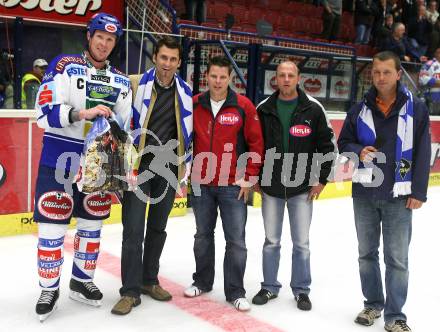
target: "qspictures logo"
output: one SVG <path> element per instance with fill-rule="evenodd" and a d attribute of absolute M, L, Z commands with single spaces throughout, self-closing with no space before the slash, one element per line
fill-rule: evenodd
<path fill-rule="evenodd" d="M 6 171 L 3 165 L 1 163 L 0 166 L 0 187 L 2 186 L 6 179 Z"/>

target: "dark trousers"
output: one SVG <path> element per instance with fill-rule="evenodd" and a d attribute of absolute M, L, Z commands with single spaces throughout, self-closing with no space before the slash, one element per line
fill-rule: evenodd
<path fill-rule="evenodd" d="M 145 217 L 147 202 L 137 197 L 135 192 L 124 192 L 122 207 L 122 215 L 123 233 L 121 263 L 122 288 L 120 290 L 120 295 L 132 296 L 136 297 L 140 296 L 140 285 L 152 285 L 159 284 L 158 277 L 159 265 L 159 261 L 166 239 L 166 226 L 169 214 L 173 206 L 175 195 L 175 189 L 169 184 L 168 180 L 158 175 L 154 175 L 151 179 L 141 184 L 139 190 L 153 199 L 163 196 L 156 204 L 150 204 L 147 220 L 147 229 L 144 237 L 145 223 Z M 173 173 L 177 175 L 177 167 L 171 165 Z M 140 172 L 141 174 L 146 168 L 141 165 Z M 144 244 L 144 249 L 142 253 L 142 244 Z"/>
<path fill-rule="evenodd" d="M 337 39 L 339 34 L 340 28 L 341 15 L 337 15 L 333 13 L 331 14 L 330 14 L 325 11 L 323 13 L 323 27 L 322 38 L 324 39 L 331 40 L 335 40 Z"/>
<path fill-rule="evenodd" d="M 215 268 L 215 252 L 214 233 L 219 207 L 226 244 L 226 247 L 223 266 L 224 274 L 224 289 L 227 301 L 233 301 L 238 298 L 245 296 L 245 290 L 243 284 L 243 280 L 246 266 L 247 252 L 245 241 L 245 228 L 247 216 L 247 207 L 243 200 L 237 200 L 240 189 L 238 186 L 219 186 L 221 187 L 201 185 L 201 196 L 191 195 L 191 200 L 196 222 L 197 231 L 196 232 L 194 246 L 194 252 L 196 264 L 196 271 L 193 275 L 194 285 L 206 292 L 212 290 L 214 280 Z"/>
<path fill-rule="evenodd" d="M 206 1 L 204 0 L 185 0 L 185 3 L 187 19 L 190 20 L 196 21 L 200 24 L 204 22 L 206 22 Z"/>

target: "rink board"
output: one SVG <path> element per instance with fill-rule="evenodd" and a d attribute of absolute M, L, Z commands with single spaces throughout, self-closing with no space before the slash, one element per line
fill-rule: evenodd
<path fill-rule="evenodd" d="M 31 233 L 36 231 L 36 225 L 32 218 L 32 212 L 34 208 L 33 200 L 35 189 L 35 185 L 42 144 L 43 130 L 37 127 L 34 119 L 35 111 L 17 110 L 13 111 L 5 110 L 0 110 L 0 130 L 2 137 L 0 144 L 0 236 L 14 235 Z M 430 185 L 440 185 L 440 117 L 431 117 L 432 149 Z M 328 184 L 321 195 L 320 199 L 344 197 L 351 195 L 351 183 L 345 173 L 340 177 L 338 182 Z M 175 205 L 170 216 L 180 216 L 186 214 L 186 198 L 176 198 Z M 337 137 L 343 124 L 344 114 L 328 114 Z M 106 224 L 121 222 L 121 208 L 119 204 L 113 204 L 110 218 L 105 221 Z M 261 197 L 256 194 L 252 203 L 256 206 L 261 206 Z M 73 220 L 71 227 L 76 224 Z M 117 203 L 116 198 L 112 202 Z"/>

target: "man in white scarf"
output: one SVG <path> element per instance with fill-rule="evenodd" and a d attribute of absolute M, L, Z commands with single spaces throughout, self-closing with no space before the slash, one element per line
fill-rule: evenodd
<path fill-rule="evenodd" d="M 407 316 L 401 311 L 406 301 L 408 286 L 408 253 L 411 236 L 412 218 L 412 210 L 420 208 L 426 200 L 430 166 L 431 143 L 429 131 L 429 115 L 425 104 L 413 95 L 400 81 L 401 74 L 399 57 L 391 52 L 382 52 L 374 55 L 372 71 L 373 86 L 366 94 L 364 100 L 353 107 L 348 113 L 338 140 L 338 146 L 341 153 L 350 153 L 352 161 L 356 163 L 360 160 L 360 164 L 353 176 L 352 194 L 359 253 L 359 268 L 363 295 L 365 296 L 364 308 L 355 319 L 356 323 L 367 326 L 372 325 L 384 310 L 385 330 L 391 332 L 406 332 L 411 331 L 407 324 Z M 379 260 L 379 251 L 381 228 L 383 233 L 384 259 L 386 268 L 385 277 L 386 299 L 384 295 Z"/>

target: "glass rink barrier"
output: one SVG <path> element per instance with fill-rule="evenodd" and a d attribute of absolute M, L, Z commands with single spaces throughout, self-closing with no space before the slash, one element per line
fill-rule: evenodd
<path fill-rule="evenodd" d="M 0 143 L 0 236 L 6 236 L 31 233 L 36 231 L 36 225 L 32 217 L 32 212 L 34 208 L 34 193 L 40 155 L 42 146 L 43 130 L 37 126 L 35 117 L 36 113 L 34 110 L 0 110 L 0 132 L 2 136 Z M 336 163 L 334 174 L 334 181 L 329 183 L 321 195 L 319 199 L 333 198 L 351 195 L 351 176 L 353 166 L 349 163 L 342 164 Z M 440 116 L 431 116 L 431 125 L 432 147 L 430 185 L 440 185 Z M 171 216 L 177 216 L 186 215 L 187 209 L 186 190 L 183 190 L 183 197 L 176 197 Z M 339 135 L 346 113 L 338 112 L 329 112 L 329 117 L 336 135 Z M 111 216 L 104 223 L 119 223 L 121 219 L 121 206 L 117 198 L 113 197 Z M 262 203 L 260 196 L 255 194 L 252 201 L 253 206 L 258 206 Z M 71 226 L 75 225 L 74 218 Z"/>

